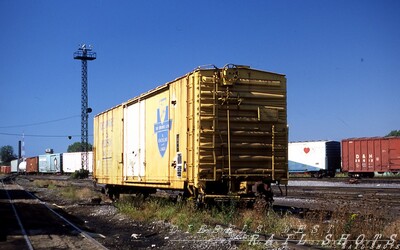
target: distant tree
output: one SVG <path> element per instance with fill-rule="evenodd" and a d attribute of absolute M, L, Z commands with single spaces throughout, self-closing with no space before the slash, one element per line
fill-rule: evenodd
<path fill-rule="evenodd" d="M 400 136 L 400 130 L 393 130 L 387 135 L 386 136 L 386 137 L 393 136 Z"/>
<path fill-rule="evenodd" d="M 82 143 L 80 142 L 76 142 L 68 146 L 67 152 L 82 152 Z M 88 151 L 92 151 L 92 147 L 93 148 L 91 144 L 89 142 L 87 145 Z"/>
<path fill-rule="evenodd" d="M 9 145 L 8 145 L 1 147 L 0 152 L 0 158 L 4 165 L 9 165 L 12 160 L 17 159 L 17 157 L 14 153 L 13 147 Z"/>

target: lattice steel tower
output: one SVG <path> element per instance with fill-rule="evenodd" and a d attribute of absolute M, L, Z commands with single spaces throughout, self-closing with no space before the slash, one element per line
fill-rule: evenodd
<path fill-rule="evenodd" d="M 82 169 L 88 170 L 88 115 L 92 110 L 88 107 L 88 103 L 87 70 L 87 61 L 91 61 L 96 59 L 96 53 L 92 51 L 92 46 L 87 47 L 86 44 L 82 44 L 74 54 L 74 59 L 81 60 L 82 62 L 82 66 L 81 89 L 81 136 L 82 158 Z"/>

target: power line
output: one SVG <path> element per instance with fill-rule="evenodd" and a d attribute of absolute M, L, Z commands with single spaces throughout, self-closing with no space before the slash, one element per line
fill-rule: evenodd
<path fill-rule="evenodd" d="M 15 136 L 22 136 L 24 135 L 26 137 L 34 137 L 51 138 L 60 138 L 65 137 L 70 139 L 70 137 L 78 137 L 81 135 L 39 135 L 31 134 L 13 133 L 4 133 L 0 132 L 0 135 Z M 92 136 L 94 135 L 90 135 L 88 136 Z"/>
<path fill-rule="evenodd" d="M 34 123 L 29 124 L 15 125 L 4 126 L 0 126 L 0 128 L 16 128 L 25 127 L 41 125 L 51 123 L 57 122 L 70 119 L 77 117 L 79 117 L 79 115 L 73 115 L 75 116 L 71 116 L 58 119 L 46 121 Z"/>

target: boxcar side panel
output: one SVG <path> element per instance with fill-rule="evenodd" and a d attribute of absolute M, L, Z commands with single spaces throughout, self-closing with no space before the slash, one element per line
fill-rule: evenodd
<path fill-rule="evenodd" d="M 389 138 L 390 148 L 389 146 L 390 155 L 390 159 L 389 159 L 391 167 L 390 166 L 391 171 L 397 172 L 395 171 L 400 171 L 400 138 L 391 138 L 390 140 Z"/>
<path fill-rule="evenodd" d="M 26 172 L 29 173 L 38 173 L 38 157 L 31 157 L 26 159 Z"/>
<path fill-rule="evenodd" d="M 145 154 L 146 150 L 145 137 L 146 133 L 145 132 L 145 113 L 146 101 L 142 100 L 131 105 L 127 105 L 124 109 L 124 177 L 125 180 L 139 180 L 145 176 Z"/>
<path fill-rule="evenodd" d="M 341 153 L 342 159 L 342 168 L 341 168 L 343 172 L 348 172 L 349 170 L 349 142 L 343 140 L 341 144 L 342 149 Z"/>
<path fill-rule="evenodd" d="M 170 131 L 175 121 L 170 119 L 170 102 L 168 89 L 159 93 L 146 99 L 146 112 L 145 116 L 146 122 L 145 140 L 146 148 L 146 170 L 145 181 L 155 184 L 165 185 L 169 185 L 169 165 L 170 161 L 169 156 L 170 156 L 169 152 L 171 144 L 169 141 L 170 137 Z"/>
<path fill-rule="evenodd" d="M 83 152 L 67 152 L 69 153 L 64 153 L 62 154 L 63 164 L 63 172 L 66 173 L 74 173 L 75 171 L 79 171 L 82 167 L 82 156 Z M 88 164 L 88 169 L 89 173 L 93 173 L 93 152 L 88 152 L 88 160 L 87 158 Z"/>
<path fill-rule="evenodd" d="M 379 155 L 376 157 L 379 157 L 381 160 L 381 164 L 382 168 L 380 169 L 382 172 L 389 171 L 390 167 L 390 159 L 389 161 L 390 155 L 390 149 L 389 140 L 381 140 L 376 143 L 380 145 Z"/>
<path fill-rule="evenodd" d="M 289 172 L 310 172 L 314 171 L 327 170 L 326 159 L 326 141 L 317 141 L 315 142 L 297 142 L 289 143 Z"/>
<path fill-rule="evenodd" d="M 42 173 L 60 173 L 62 170 L 62 155 L 60 154 L 47 154 L 43 155 L 39 155 L 39 172 Z"/>
<path fill-rule="evenodd" d="M 99 183 L 110 184 L 122 184 L 123 170 L 123 108 L 121 104 L 120 106 L 115 107 L 96 116 L 94 123 L 94 152 L 96 161 L 94 162 L 93 177 L 98 180 Z"/>
<path fill-rule="evenodd" d="M 6 174 L 11 173 L 11 166 L 2 166 L 0 167 L 1 171 L 0 172 Z"/>
<path fill-rule="evenodd" d="M 11 172 L 18 172 L 18 168 L 19 160 L 17 159 L 13 160 L 11 162 Z"/>
<path fill-rule="evenodd" d="M 396 137 L 378 137 L 374 138 L 358 138 L 346 139 L 342 141 L 342 171 L 347 172 L 362 173 L 366 173 L 396 171 L 400 170 L 400 145 L 399 147 L 400 138 Z"/>
<path fill-rule="evenodd" d="M 195 131 L 195 108 L 196 103 L 195 99 L 196 93 L 195 78 L 195 74 L 190 74 L 186 77 L 187 81 L 186 93 L 187 101 L 187 117 L 186 121 L 187 131 L 186 135 L 187 149 L 187 177 L 189 185 L 194 185 L 197 175 L 195 174 L 196 170 L 196 160 L 197 160 L 195 152 L 196 148 L 195 138 L 196 138 L 194 131 Z"/>
<path fill-rule="evenodd" d="M 169 110 L 171 123 L 169 141 L 170 144 L 169 149 L 169 157 L 170 161 L 168 165 L 170 174 L 171 188 L 177 189 L 181 189 L 184 187 L 184 183 L 187 179 L 187 163 L 188 159 L 187 154 L 187 99 L 186 94 L 187 96 L 187 78 L 182 78 L 170 84 L 169 92 L 170 106 Z"/>
<path fill-rule="evenodd" d="M 128 185 L 157 188 L 183 189 L 187 176 L 187 144 L 186 140 L 187 132 L 187 105 L 186 90 L 187 78 L 181 78 L 164 86 L 156 91 L 127 102 L 124 106 L 124 183 Z"/>

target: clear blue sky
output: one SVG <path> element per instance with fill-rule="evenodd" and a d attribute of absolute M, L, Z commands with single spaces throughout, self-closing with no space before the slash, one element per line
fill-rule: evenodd
<path fill-rule="evenodd" d="M 290 141 L 330 139 L 335 140 L 352 137 L 382 136 L 400 127 L 400 0 L 378 0 L 330 0 L 272 1 L 268 0 L 184 1 L 151 1 L 86 1 L 0 0 L 0 146 L 12 145 L 16 154 L 18 142 L 25 133 L 25 149 L 27 157 L 42 154 L 46 148 L 52 148 L 57 152 L 66 152 L 68 145 L 80 140 L 81 62 L 72 58 L 80 43 L 93 44 L 98 59 L 88 63 L 89 105 L 93 110 L 90 120 L 89 135 L 93 134 L 93 116 L 141 93 L 183 75 L 200 65 L 211 64 L 221 67 L 228 63 L 243 64 L 259 69 L 286 74 L 288 87 L 288 120 L 290 128 Z M 73 135 L 72 140 L 68 140 L 67 135 Z"/>

